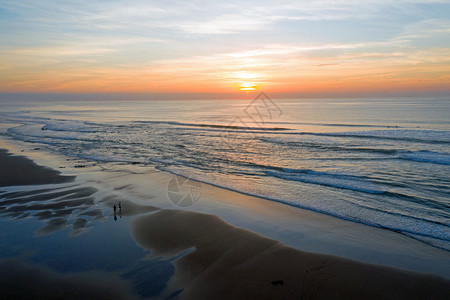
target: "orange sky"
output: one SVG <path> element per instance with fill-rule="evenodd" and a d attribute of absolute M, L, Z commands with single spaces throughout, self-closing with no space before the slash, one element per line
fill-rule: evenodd
<path fill-rule="evenodd" d="M 450 22 L 444 11 L 450 12 L 450 5 L 437 1 L 411 1 L 403 4 L 402 14 L 392 11 L 395 0 L 352 4 L 336 1 L 318 1 L 306 6 L 298 2 L 275 6 L 262 2 L 255 2 L 252 11 L 233 10 L 234 1 L 227 5 L 213 1 L 204 7 L 180 6 L 180 11 L 171 9 L 170 3 L 155 5 L 138 1 L 116 2 L 112 5 L 75 8 L 47 1 L 38 4 L 32 1 L 25 5 L 20 5 L 13 1 L 4 1 L 0 6 L 3 10 L 0 55 L 0 92 L 115 93 L 243 93 L 256 89 L 274 93 L 301 95 L 344 93 L 363 94 L 369 92 L 449 92 L 450 87 Z"/>

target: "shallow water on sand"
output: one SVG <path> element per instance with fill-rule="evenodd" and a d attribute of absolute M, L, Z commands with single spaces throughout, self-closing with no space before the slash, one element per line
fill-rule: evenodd
<path fill-rule="evenodd" d="M 35 289 L 41 289 L 43 283 L 46 288 L 41 294 L 43 298 L 57 296 L 58 292 L 65 293 L 72 288 L 79 292 L 82 286 L 80 297 L 101 298 L 107 299 L 111 296 L 118 298 L 132 299 L 138 295 L 143 297 L 156 296 L 163 290 L 174 273 L 174 267 L 169 259 L 156 258 L 146 259 L 150 252 L 138 246 L 130 233 L 130 223 L 134 215 L 151 211 L 152 207 L 139 206 L 119 197 L 112 193 L 102 193 L 89 183 L 76 181 L 71 183 L 22 186 L 0 187 L 0 263 L 1 267 L 0 276 L 6 283 L 14 277 L 17 287 L 28 286 L 28 291 L 24 290 L 24 296 L 36 295 Z M 10 292 L 16 296 L 22 293 L 9 286 L 4 289 L 7 299 Z M 114 212 L 112 205 L 117 205 L 121 201 L 121 209 Z M 53 290 L 52 285 L 60 285 L 60 290 Z M 28 279 L 30 272 L 39 277 Z M 28 278 L 26 282 L 22 282 L 22 278 Z"/>

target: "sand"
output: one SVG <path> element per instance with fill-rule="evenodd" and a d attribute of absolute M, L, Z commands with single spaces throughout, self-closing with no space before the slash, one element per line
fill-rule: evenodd
<path fill-rule="evenodd" d="M 388 298 L 403 299 L 447 299 L 450 294 L 450 281 L 439 276 L 422 274 L 369 264 L 334 256 L 301 251 L 285 245 L 278 241 L 232 225 L 216 215 L 176 209 L 166 209 L 152 205 L 134 202 L 118 193 L 131 188 L 128 183 L 136 179 L 128 177 L 116 179 L 122 184 L 111 191 L 102 191 L 100 186 L 74 180 L 73 176 L 62 176 L 59 172 L 38 165 L 28 158 L 12 155 L 0 149 L 1 186 L 20 186 L 12 191 L 0 192 L 0 216 L 14 218 L 33 218 L 46 221 L 46 225 L 36 232 L 36 236 L 48 235 L 56 231 L 71 227 L 71 235 L 82 234 L 94 220 L 101 220 L 113 214 L 112 207 L 120 200 L 123 210 L 115 212 L 121 216 L 133 218 L 130 227 L 132 237 L 141 248 L 151 250 L 148 259 L 159 258 L 170 259 L 175 267 L 175 273 L 160 296 L 164 298 L 176 294 L 178 299 L 344 299 L 355 298 L 384 299 Z M 121 278 L 109 278 L 97 286 L 89 283 L 92 274 L 59 275 L 53 271 L 15 262 L 6 261 L 1 263 L 9 272 L 0 272 L 1 282 L 17 282 L 13 285 L 3 285 L 2 290 L 7 295 L 22 295 L 27 291 L 34 293 L 38 286 L 42 290 L 58 288 L 53 293 L 59 295 L 70 294 L 72 290 L 80 291 L 81 295 L 110 295 L 108 287 L 120 298 L 131 298 L 135 296 L 129 290 L 129 286 Z M 27 281 L 19 280 L 29 270 L 42 275 L 27 277 Z M 29 285 L 31 289 L 21 290 L 20 285 Z M 89 290 L 89 294 L 82 294 L 84 287 Z M 236 194 L 224 193 L 230 197 Z M 153 202 L 158 203 L 156 195 Z"/>
<path fill-rule="evenodd" d="M 56 183 L 63 183 L 75 180 L 73 176 L 61 176 L 59 172 L 46 167 L 39 166 L 29 159 L 25 157 L 12 155 L 4 149 L 0 149 L 0 187 L 4 186 L 25 185 L 45 184 Z"/>
<path fill-rule="evenodd" d="M 333 256 L 303 252 L 243 229 L 233 227 L 216 216 L 177 210 L 162 210 L 156 213 L 135 219 L 132 223 L 132 233 L 134 238 L 141 247 L 152 250 L 152 256 L 172 257 L 183 251 L 191 249 L 189 253 L 182 256 L 175 261 L 176 272 L 169 285 L 168 295 L 176 290 L 183 289 L 179 299 L 370 299 L 446 299 L 450 293 L 450 282 L 437 276 L 427 275 L 362 263 Z"/>

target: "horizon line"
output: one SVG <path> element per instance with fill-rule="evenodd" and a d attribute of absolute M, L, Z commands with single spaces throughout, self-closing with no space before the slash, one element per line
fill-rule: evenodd
<path fill-rule="evenodd" d="M 408 92 L 400 91 L 391 91 L 351 92 L 326 92 L 304 93 L 274 92 L 260 90 L 247 93 L 226 93 L 222 92 L 214 93 L 209 92 L 199 93 L 187 93 L 177 92 L 173 93 L 163 92 L 158 93 L 146 92 L 0 92 L 0 101 L 17 100 L 59 100 L 64 101 L 87 100 L 126 100 L 130 101 L 137 100 L 229 100 L 247 99 L 254 98 L 262 92 L 264 92 L 271 97 L 282 99 L 341 98 L 379 98 L 386 97 L 405 98 L 432 97 L 430 98 L 450 97 L 450 91 L 412 91 Z"/>

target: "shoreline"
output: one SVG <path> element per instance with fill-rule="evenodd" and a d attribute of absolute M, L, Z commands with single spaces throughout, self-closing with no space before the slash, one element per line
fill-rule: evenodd
<path fill-rule="evenodd" d="M 219 189 L 220 190 L 227 191 L 241 195 L 244 197 L 248 197 L 256 199 L 260 199 L 269 202 L 274 203 L 278 203 L 284 206 L 289 207 L 303 211 L 309 212 L 313 214 L 330 217 L 345 222 L 349 222 L 353 224 L 357 224 L 373 228 L 391 232 L 396 234 L 400 234 L 406 237 L 417 241 L 433 248 L 445 251 L 450 253 L 449 249 L 445 247 L 441 247 L 437 245 L 430 242 L 429 243 L 413 236 L 415 234 L 408 234 L 403 231 L 399 229 L 393 229 L 388 227 L 378 226 L 374 224 L 366 222 L 360 221 L 354 219 L 336 215 L 328 212 L 314 209 L 298 205 L 294 205 L 286 201 L 280 200 L 266 196 L 255 195 L 250 193 L 243 192 L 235 189 L 222 186 L 214 183 L 210 183 L 206 181 L 196 180 L 174 172 L 163 170 L 156 168 L 160 171 L 164 173 L 168 173 L 172 176 L 180 177 L 186 179 L 194 181 L 204 185 Z M 223 202 L 227 202 L 227 200 L 222 200 Z"/>
<path fill-rule="evenodd" d="M 380 249 L 390 245 L 395 247 L 386 250 L 385 257 L 391 255 L 395 261 L 397 256 L 405 255 L 405 247 L 415 245 L 416 249 L 406 254 L 412 257 L 427 259 L 440 252 L 425 244 L 419 242 L 415 244 L 408 238 L 380 229 L 359 225 L 316 213 L 210 186 L 203 185 L 201 204 L 185 210 L 175 209 L 167 200 L 166 190 L 162 187 L 170 176 L 160 171 L 148 173 L 149 168 L 143 167 L 143 172 L 136 172 L 140 167 L 125 165 L 113 165 L 110 170 L 95 165 L 84 168 L 63 168 L 65 174 L 72 175 L 77 174 L 80 181 L 99 179 L 96 188 L 102 192 L 100 187 L 106 183 L 105 195 L 111 190 L 121 194 L 117 197 L 103 198 L 102 205 L 112 208 L 114 202 L 128 193 L 136 197 L 125 201 L 129 210 L 126 216 L 132 216 L 131 230 L 133 238 L 141 248 L 151 250 L 151 256 L 173 257 L 181 254 L 174 262 L 176 273 L 169 283 L 167 292 L 183 288 L 181 298 L 197 297 L 211 293 L 211 287 L 222 286 L 221 295 L 237 296 L 247 293 L 250 286 L 254 285 L 255 276 L 265 282 L 255 285 L 253 292 L 267 296 L 274 292 L 273 296 L 291 298 L 315 294 L 317 298 L 339 295 L 343 298 L 350 296 L 358 297 L 369 291 L 373 297 L 397 294 L 418 297 L 431 295 L 429 289 L 436 292 L 434 296 L 444 298 L 449 291 L 449 279 L 350 260 L 339 254 L 339 246 L 343 252 L 367 248 L 365 255 L 370 255 L 371 244 L 357 239 L 369 233 L 381 243 Z M 52 155 L 35 152 L 35 156 L 42 156 L 41 161 L 51 160 Z M 331 261 L 332 266 L 311 275 L 310 271 L 324 265 L 328 266 Z M 390 286 L 390 290 L 379 294 L 378 285 Z M 311 276 L 306 293 L 303 283 L 306 275 Z M 79 223 L 72 228 L 83 231 L 83 224 Z M 394 245 L 397 239 L 404 241 L 406 245 Z M 261 268 L 266 271 L 255 274 L 251 270 Z M 270 230 L 266 227 L 278 223 L 278 228 Z M 418 284 L 412 289 L 409 282 L 417 280 Z M 293 282 L 282 278 L 296 278 Z M 272 280 L 267 275 L 279 276 Z M 323 251 L 307 251 L 319 248 Z M 26 164 L 34 161 L 24 159 Z M 367 244 L 356 248 L 361 242 Z M 286 243 L 287 235 L 292 240 Z M 167 240 L 169 231 L 172 239 Z M 53 224 L 57 230 L 60 224 Z M 224 236 L 220 240 L 214 236 Z M 223 273 L 228 281 L 224 282 Z M 305 248 L 310 243 L 316 244 Z M 351 280 L 351 285 L 345 280 Z"/>

